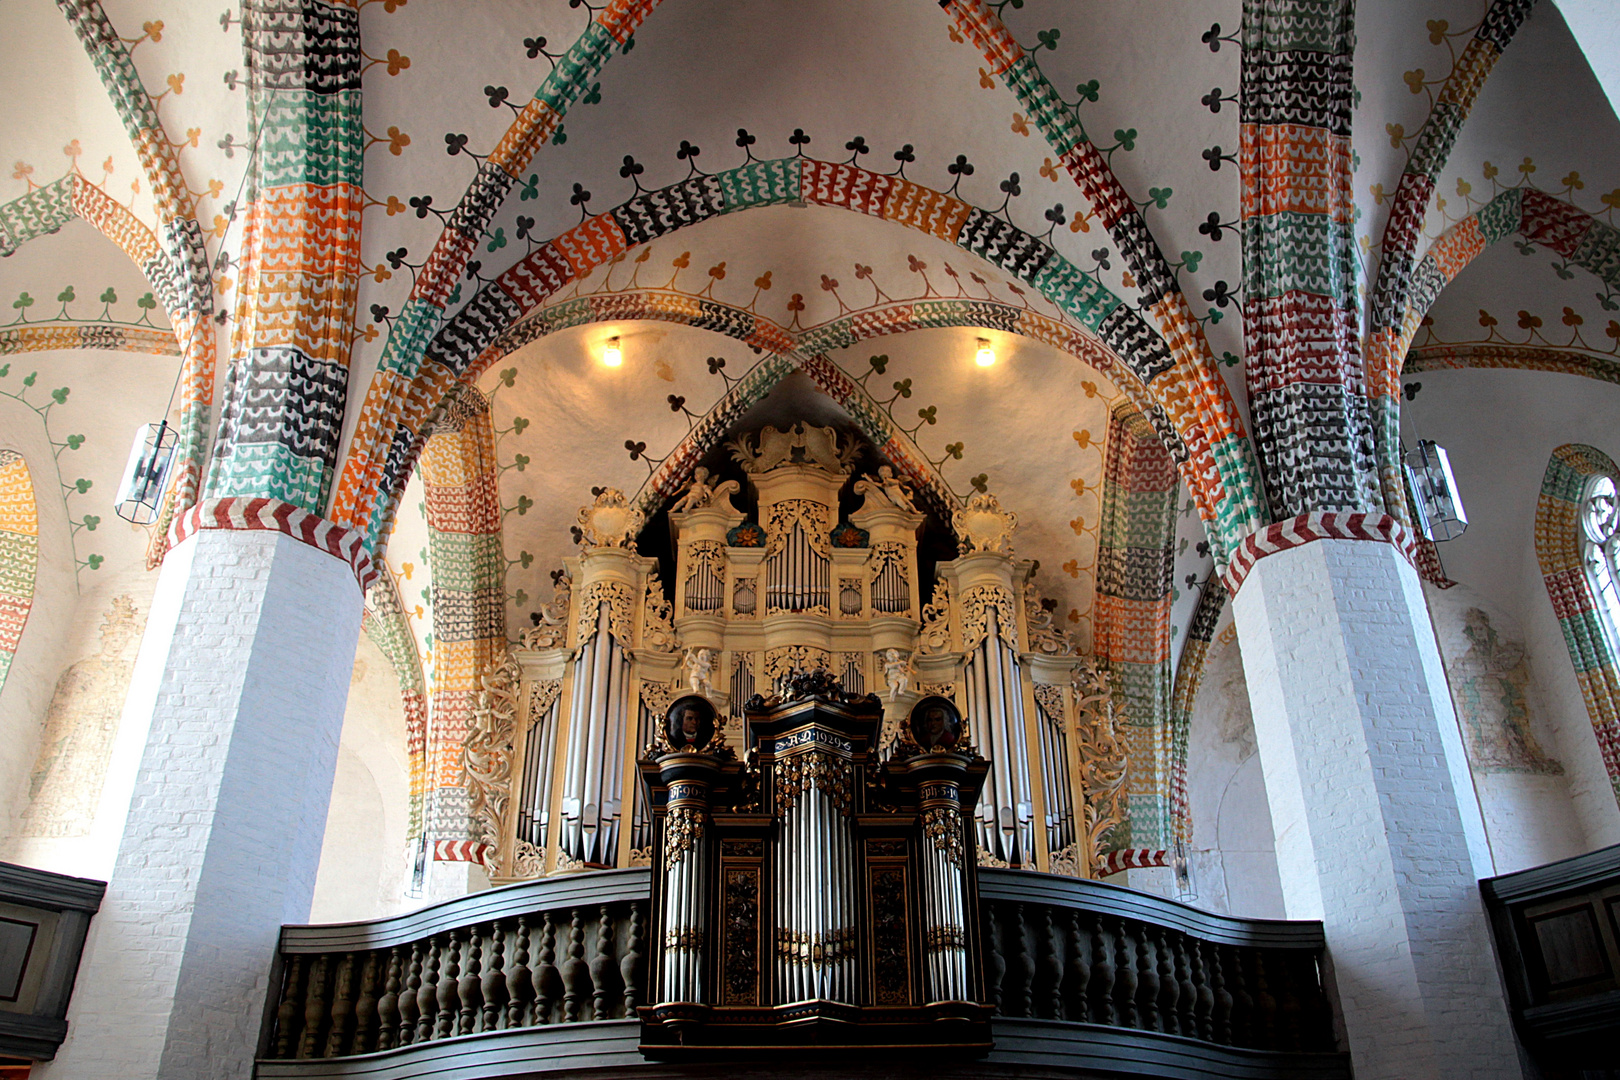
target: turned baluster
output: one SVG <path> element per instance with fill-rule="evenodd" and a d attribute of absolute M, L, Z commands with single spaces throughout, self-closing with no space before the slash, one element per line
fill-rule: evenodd
<path fill-rule="evenodd" d="M 1115 954 L 1115 944 L 1102 918 L 1094 914 L 1089 916 L 1092 929 L 1091 947 L 1092 965 L 1092 976 L 1088 994 L 1090 1019 L 1094 1022 L 1111 1026 L 1120 1023 L 1114 1001 L 1116 975 Z"/>
<path fill-rule="evenodd" d="M 1189 978 L 1193 986 L 1192 1029 L 1197 1037 L 1205 1041 L 1213 1041 L 1212 1014 L 1214 1003 L 1214 994 L 1212 988 L 1212 975 L 1205 961 L 1206 946 L 1203 941 L 1188 938 L 1187 943 L 1187 969 Z"/>
<path fill-rule="evenodd" d="M 1335 1047 L 1332 1014 L 1324 991 L 1319 959 L 1316 954 L 1301 954 L 1297 960 L 1295 984 L 1302 996 L 1302 1003 L 1306 1013 L 1304 1023 L 1307 1037 L 1300 1048 L 1312 1051 L 1332 1051 Z"/>
<path fill-rule="evenodd" d="M 1015 991 L 1012 1016 L 1033 1017 L 1035 963 L 1029 944 L 1024 903 L 1014 903 L 1010 945 L 1016 949 L 1017 974 L 1012 984 Z"/>
<path fill-rule="evenodd" d="M 383 994 L 379 998 L 377 1008 L 379 1030 L 376 1046 L 377 1050 L 390 1050 L 396 1045 L 400 1018 L 399 997 L 402 986 L 404 962 L 402 946 L 395 945 L 390 951 L 387 963 Z"/>
<path fill-rule="evenodd" d="M 1293 976 L 1293 967 L 1289 953 L 1273 952 L 1261 954 L 1278 1004 L 1278 1049 L 1287 1051 L 1300 1050 L 1305 1042 L 1303 1029 L 1303 1012 Z"/>
<path fill-rule="evenodd" d="M 1227 988 L 1225 974 L 1225 962 L 1226 952 L 1220 945 L 1211 943 L 1207 948 L 1210 991 L 1212 995 L 1211 1024 L 1211 1039 L 1217 1043 L 1227 1045 L 1234 1043 L 1232 1020 L 1234 1004 L 1232 994 Z"/>
<path fill-rule="evenodd" d="M 1140 1027 L 1137 1000 L 1138 979 L 1135 947 L 1125 922 L 1122 918 L 1114 918 L 1113 923 L 1117 948 L 1115 1002 L 1120 1024 L 1126 1027 Z"/>
<path fill-rule="evenodd" d="M 482 986 L 483 1014 L 479 1031 L 497 1031 L 504 1013 L 506 998 L 505 952 L 507 935 L 507 923 L 497 921 L 492 924 L 490 933 L 487 938 L 489 954 L 484 970 Z"/>
<path fill-rule="evenodd" d="M 554 962 L 556 937 L 556 926 L 553 913 L 545 912 L 540 962 L 535 975 L 537 998 L 535 1023 L 550 1024 L 552 1011 L 564 993 L 560 971 Z"/>
<path fill-rule="evenodd" d="M 459 1016 L 458 1034 L 465 1035 L 474 1033 L 482 1013 L 483 999 L 481 990 L 482 980 L 482 937 L 476 926 L 470 929 L 467 946 L 464 951 L 463 970 L 458 982 Z"/>
<path fill-rule="evenodd" d="M 1277 1002 L 1269 988 L 1263 953 L 1258 948 L 1249 952 L 1249 975 L 1254 1003 L 1254 1034 L 1257 1048 L 1268 1050 L 1276 1049 L 1278 1045 L 1277 1028 Z"/>
<path fill-rule="evenodd" d="M 510 1029 L 523 1026 L 527 1020 L 528 1006 L 533 997 L 534 987 L 529 966 L 529 924 L 527 915 L 519 915 L 517 922 L 511 962 L 507 968 L 506 1028 Z"/>
<path fill-rule="evenodd" d="M 624 1015 L 628 1018 L 633 1018 L 641 998 L 641 979 L 643 970 L 644 920 L 641 902 L 632 902 L 629 915 L 630 925 L 627 951 L 620 961 L 620 974 L 623 987 Z"/>
<path fill-rule="evenodd" d="M 328 956 L 322 955 L 316 957 L 312 963 L 305 1003 L 304 1028 L 297 1055 L 301 1059 L 316 1057 L 321 1047 L 321 1038 L 328 1009 L 326 998 L 327 990 Z"/>
<path fill-rule="evenodd" d="M 404 1046 L 413 1043 L 416 1038 L 417 1024 L 420 1014 L 418 998 L 421 989 L 424 960 L 424 947 L 422 941 L 411 944 L 411 954 L 399 1002 L 399 1025 L 395 1046 Z"/>
<path fill-rule="evenodd" d="M 994 1013 L 1002 1013 L 1003 987 L 1007 970 L 1006 960 L 1001 938 L 1002 927 L 999 915 L 999 905 L 986 902 L 984 906 L 984 929 L 988 950 L 985 976 L 987 1001 Z"/>
<path fill-rule="evenodd" d="M 451 930 L 448 936 L 448 945 L 443 958 L 437 987 L 435 1038 L 442 1039 L 455 1035 L 459 1014 L 458 990 L 460 971 L 462 938 L 459 930 Z"/>
<path fill-rule="evenodd" d="M 614 927 L 608 905 L 604 904 L 599 907 L 598 928 L 595 951 L 589 965 L 593 989 L 593 1020 L 609 1020 L 609 998 L 613 989 L 612 982 L 617 973 L 617 958 L 614 953 Z"/>
<path fill-rule="evenodd" d="M 1154 929 L 1154 942 L 1157 959 L 1157 976 L 1159 987 L 1157 1006 L 1162 1031 L 1171 1034 L 1181 1034 L 1178 1010 L 1180 998 L 1180 986 L 1175 973 L 1174 942 L 1175 935 L 1162 927 Z"/>
<path fill-rule="evenodd" d="M 303 1005 L 304 955 L 295 954 L 288 958 L 281 1000 L 278 1005 L 276 1035 L 272 1053 L 275 1058 L 289 1058 L 294 1055 L 297 1044 L 297 1026 Z"/>
<path fill-rule="evenodd" d="M 1245 950 L 1233 947 L 1223 951 L 1223 968 L 1233 1001 L 1232 1014 L 1232 1044 L 1251 1048 L 1256 1045 L 1254 1026 L 1254 1000 L 1249 992 L 1247 970 L 1247 954 Z"/>
<path fill-rule="evenodd" d="M 440 972 L 442 937 L 436 936 L 428 940 L 417 999 L 418 1022 L 415 1039 L 418 1043 L 433 1040 L 438 1012 L 438 984 Z"/>
<path fill-rule="evenodd" d="M 1086 959 L 1087 945 L 1091 937 L 1080 909 L 1069 909 L 1069 927 L 1068 956 L 1058 993 L 1062 1008 L 1053 1014 L 1057 1018 L 1073 1022 L 1086 1022 L 1089 1018 L 1087 1000 L 1091 971 Z"/>
<path fill-rule="evenodd" d="M 1158 1008 L 1159 983 L 1156 945 L 1153 939 L 1153 928 L 1146 924 L 1138 924 L 1133 930 L 1135 938 L 1138 987 L 1136 1001 L 1140 1026 L 1147 1031 L 1164 1031 Z"/>
<path fill-rule="evenodd" d="M 564 1022 L 577 1022 L 580 1018 L 581 1000 L 589 991 L 589 969 L 583 958 L 584 946 L 583 916 L 581 909 L 572 909 L 567 958 L 561 966 L 564 989 Z"/>
<path fill-rule="evenodd" d="M 360 979 L 360 991 L 355 1004 L 355 1028 L 350 1053 L 363 1053 L 371 1051 L 375 1044 L 378 1022 L 378 983 L 382 965 L 380 961 L 382 954 L 376 951 L 366 952 Z"/>
<path fill-rule="evenodd" d="M 1036 999 L 1040 1004 L 1040 1017 L 1059 1020 L 1062 1015 L 1062 1002 L 1063 964 L 1066 957 L 1061 937 L 1054 922 L 1052 906 L 1042 904 L 1040 925 L 1037 934 L 1038 945 L 1035 958 L 1036 972 L 1035 979 L 1040 988 Z"/>
<path fill-rule="evenodd" d="M 338 964 L 331 1007 L 329 1031 L 321 1057 L 334 1057 L 343 1055 L 350 1025 L 353 1021 L 354 997 L 353 987 L 355 960 L 354 953 L 343 954 Z"/>

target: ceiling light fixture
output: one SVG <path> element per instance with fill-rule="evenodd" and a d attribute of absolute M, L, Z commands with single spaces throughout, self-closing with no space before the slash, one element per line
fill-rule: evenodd
<path fill-rule="evenodd" d="M 980 337 L 977 341 L 977 350 L 975 358 L 976 364 L 981 367 L 986 368 L 993 366 L 996 361 L 995 353 L 988 339 Z"/>
<path fill-rule="evenodd" d="M 602 357 L 602 362 L 605 366 L 616 368 L 621 366 L 623 360 L 619 337 L 615 336 L 609 339 L 603 350 Z"/>

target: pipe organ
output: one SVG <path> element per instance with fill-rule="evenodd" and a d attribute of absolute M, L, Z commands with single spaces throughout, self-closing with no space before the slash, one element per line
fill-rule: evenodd
<path fill-rule="evenodd" d="M 734 479 L 719 479 L 701 467 L 668 512 L 675 575 L 666 589 L 656 561 L 635 550 L 646 519 L 622 492 L 603 488 L 573 526 L 579 549 L 557 576 L 557 592 L 501 664 L 483 674 L 486 689 L 466 746 L 467 783 L 486 866 L 497 883 L 578 870 L 651 864 L 656 845 L 653 814 L 638 785 L 637 760 L 655 741 L 672 701 L 694 695 L 715 707 L 716 738 L 736 754 L 750 748 L 748 701 L 780 699 L 790 679 L 812 673 L 837 681 L 843 694 L 873 696 L 877 727 L 870 747 L 879 760 L 891 759 L 914 706 L 925 697 L 949 702 L 990 764 L 966 814 L 978 863 L 1091 877 L 1122 814 L 1125 759 L 1107 676 L 1082 655 L 1035 591 L 1032 565 L 1011 552 L 1017 518 L 988 493 L 976 492 L 945 519 L 919 509 L 908 486 L 885 464 L 869 475 L 854 476 L 863 446 L 834 430 L 799 423 L 784 432 L 770 426 L 727 443 Z M 830 904 L 833 882 L 860 871 L 847 838 L 834 827 L 844 805 L 815 783 L 789 798 L 779 825 L 801 839 L 772 850 L 785 860 L 820 851 L 801 872 L 820 874 Z M 820 937 L 847 929 L 851 908 L 776 915 L 785 934 Z M 960 554 L 923 578 L 918 539 L 928 527 L 953 534 Z M 834 965 L 804 975 L 828 1001 L 856 994 L 854 968 Z M 799 863 L 789 861 L 771 871 L 798 881 Z M 820 946 L 838 956 L 838 943 L 828 937 Z M 859 508 L 841 514 L 845 493 Z"/>

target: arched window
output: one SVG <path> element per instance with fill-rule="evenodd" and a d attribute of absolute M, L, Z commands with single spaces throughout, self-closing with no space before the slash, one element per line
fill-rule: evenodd
<path fill-rule="evenodd" d="M 1552 606 L 1565 640 L 1616 800 L 1620 802 L 1620 538 L 1620 509 L 1616 496 L 1620 470 L 1611 458 L 1595 447 L 1568 443 L 1555 449 L 1549 460 L 1538 501 L 1534 533 L 1537 556 Z"/>
<path fill-rule="evenodd" d="M 1597 604 L 1605 623 L 1611 649 L 1620 649 L 1620 569 L 1620 506 L 1614 480 L 1610 475 L 1597 475 L 1588 483 L 1581 509 L 1583 560 Z"/>

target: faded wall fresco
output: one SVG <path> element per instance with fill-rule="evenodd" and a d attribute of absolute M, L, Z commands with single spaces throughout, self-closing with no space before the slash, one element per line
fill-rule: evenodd
<path fill-rule="evenodd" d="M 1487 612 L 1472 606 L 1463 613 L 1462 634 L 1470 646 L 1459 655 L 1448 657 L 1446 666 L 1454 703 L 1467 738 L 1469 761 L 1476 772 L 1514 772 L 1562 776 L 1563 765 L 1544 751 L 1532 731 L 1529 701 L 1530 674 L 1524 644 L 1504 638 L 1493 625 Z"/>
<path fill-rule="evenodd" d="M 39 751 L 29 779 L 28 804 L 22 813 L 20 835 L 35 837 L 71 837 L 88 835 L 93 824 L 145 620 L 129 595 L 121 595 L 113 599 L 101 625 L 100 651 L 70 666 L 59 679 L 46 718 Z"/>

